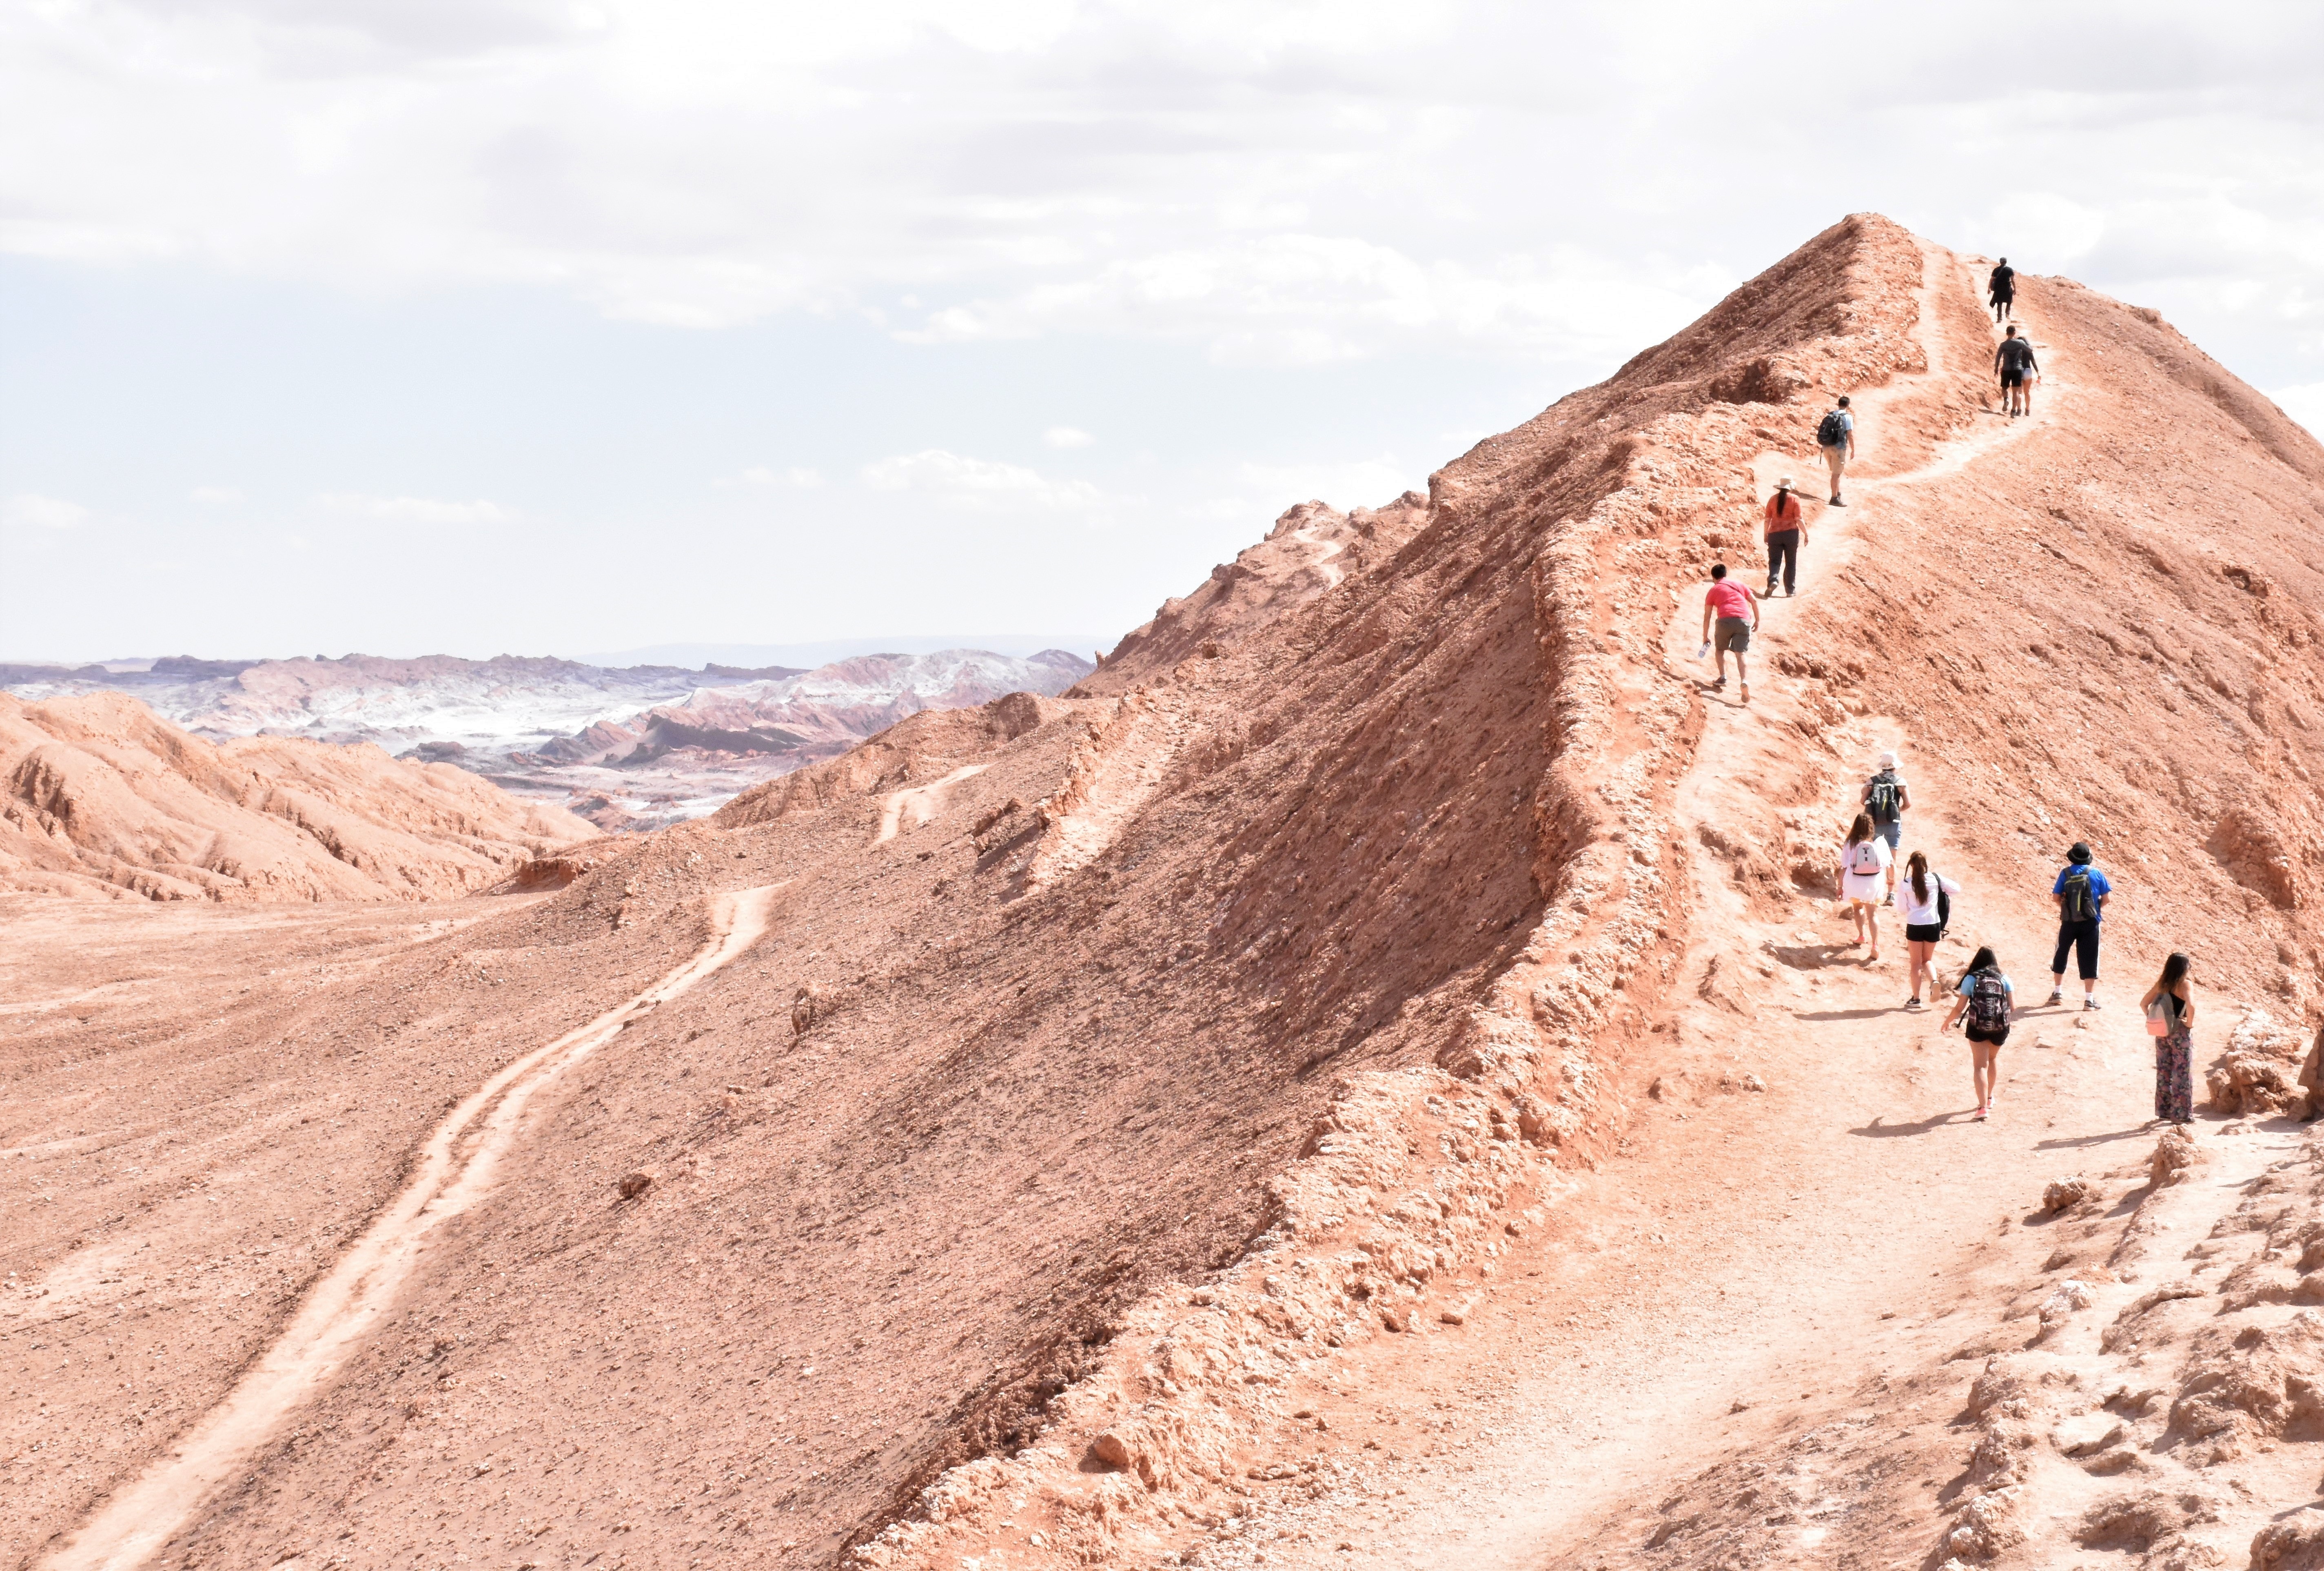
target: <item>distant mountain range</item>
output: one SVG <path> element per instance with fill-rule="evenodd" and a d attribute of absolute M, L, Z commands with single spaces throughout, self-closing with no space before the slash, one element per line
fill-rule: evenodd
<path fill-rule="evenodd" d="M 125 692 L 172 723 L 213 740 L 261 735 L 379 745 L 395 755 L 456 764 L 522 795 L 554 798 L 604 829 L 646 828 L 708 812 L 746 786 L 830 755 L 920 709 L 973 706 L 1019 689 L 1055 696 L 1095 669 L 1092 660 L 1055 648 L 1023 657 L 973 649 L 860 654 L 816 667 L 707 661 L 697 669 L 651 663 L 613 666 L 548 657 L 387 659 L 364 655 L 228 661 L 184 656 L 77 666 L 0 663 L 0 688 L 29 700 L 102 691 Z"/>

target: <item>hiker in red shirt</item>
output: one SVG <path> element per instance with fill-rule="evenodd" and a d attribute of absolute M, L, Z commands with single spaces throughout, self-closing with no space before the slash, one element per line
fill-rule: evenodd
<path fill-rule="evenodd" d="M 1794 596 L 1799 547 L 1808 541 L 1801 504 L 1794 492 L 1794 479 L 1787 475 L 1778 481 L 1776 490 L 1766 504 L 1764 535 L 1768 561 L 1766 596 L 1774 596 L 1780 576 L 1785 596 Z"/>
<path fill-rule="evenodd" d="M 1748 587 L 1729 578 L 1727 566 L 1721 562 L 1711 568 L 1712 584 L 1706 596 L 1703 617 L 1705 652 L 1716 648 L 1719 675 L 1712 690 L 1723 690 L 1726 684 L 1726 655 L 1731 651 L 1735 653 L 1741 703 L 1749 703 L 1746 655 L 1751 633 L 1758 629 L 1758 603 Z"/>

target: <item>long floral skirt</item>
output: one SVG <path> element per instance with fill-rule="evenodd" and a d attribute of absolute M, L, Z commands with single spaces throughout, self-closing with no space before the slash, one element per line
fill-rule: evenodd
<path fill-rule="evenodd" d="M 2156 1058 L 2155 1109 L 2156 1117 L 2183 1123 L 2191 1120 L 2192 1098 L 2191 1070 L 2192 1048 L 2190 1032 L 2181 1025 L 2154 1041 Z"/>

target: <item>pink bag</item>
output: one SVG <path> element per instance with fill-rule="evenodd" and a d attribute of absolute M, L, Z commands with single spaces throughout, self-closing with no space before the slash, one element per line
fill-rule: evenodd
<path fill-rule="evenodd" d="M 2170 1032 L 2170 1025 L 2164 999 L 2168 994 L 2159 996 L 2146 1010 L 2146 1029 L 2149 1035 L 2157 1038 L 2166 1037 Z"/>

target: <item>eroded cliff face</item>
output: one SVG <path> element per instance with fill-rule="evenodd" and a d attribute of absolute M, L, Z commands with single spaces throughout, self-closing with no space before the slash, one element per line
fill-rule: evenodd
<path fill-rule="evenodd" d="M 401 763 L 373 746 L 344 748 L 295 740 L 254 737 L 216 745 L 190 735 L 121 694 L 97 694 L 29 705 L 0 694 L 0 891 L 49 894 L 244 902 L 434 899 L 471 892 L 504 880 L 530 857 L 595 836 L 595 828 L 560 808 L 516 799 L 490 783 L 447 766 Z"/>
<path fill-rule="evenodd" d="M 1465 1334 L 1517 1261 L 1555 1271 L 1558 1216 L 1637 1124 L 1639 1086 L 1712 1040 L 1762 1055 L 1705 1080 L 1738 1104 L 1855 1017 L 1799 1017 L 1794 1042 L 1737 1027 L 1820 956 L 1800 937 L 1866 748 L 1901 731 L 1960 855 L 2021 883 L 2066 838 L 2093 837 L 2134 885 L 2167 852 L 2172 901 L 2122 901 L 2110 941 L 2134 953 L 2200 926 L 2215 984 L 2301 1005 L 2311 831 L 2281 783 L 2309 768 L 2317 455 L 2156 323 L 2062 284 L 2028 279 L 2022 300 L 2091 349 L 2043 393 L 2076 416 L 2007 429 L 1985 406 L 1987 337 L 1960 261 L 1872 217 L 1831 228 L 1681 334 L 1375 513 L 1295 508 L 1240 565 L 1157 616 L 1070 693 L 914 716 L 848 753 L 744 794 L 714 818 L 574 859 L 569 887 L 376 970 L 398 1033 L 316 1000 L 250 1000 L 249 1025 L 453 1068 L 529 1049 L 568 993 L 601 1010 L 694 954 L 720 899 L 765 889 L 766 936 L 541 1089 L 497 1185 L 415 1269 L 401 1311 L 175 1531 L 177 1550 L 228 1562 L 354 1527 L 332 1554 L 378 1565 L 456 1539 L 674 1566 L 711 1553 L 794 1563 L 1105 1563 L 1184 1551 L 1383 1464 L 1314 1416 L 1360 1378 L 1391 1394 L 1401 1349 Z M 1709 564 L 1755 561 L 1757 501 L 1775 472 L 1810 469 L 1815 417 L 1842 390 L 1866 412 L 1863 511 L 1815 516 L 1822 584 L 1762 642 L 1747 712 L 1689 661 Z M 165 1206 L 103 1238 L 104 1259 L 227 1257 L 257 1245 L 240 1219 Z M 64 1529 L 169 1443 L 156 1432 L 19 1511 L 28 1541 Z M 50 1271 L 110 1206 L 94 1164 L 71 1169 L 31 1268 Z M 425 1132 L 416 1107 L 291 1142 L 272 1184 L 351 1140 L 381 1152 Z M 52 1398 L 88 1428 L 118 1405 L 95 1377 Z M 1994 931 L 2041 914 L 2032 891 L 1992 896 Z M 1747 1192 L 1782 1164 L 1743 1151 L 1720 1178 Z M 28 1091 L 27 1132 L 65 1106 L 62 1083 Z M 195 1153 L 154 1151 L 139 1181 L 165 1187 Z M 72 1290 L 107 1316 L 127 1301 L 93 1271 Z M 2179 476 L 2165 513 L 2149 464 Z"/>

